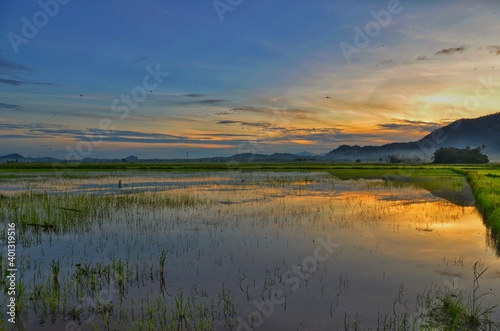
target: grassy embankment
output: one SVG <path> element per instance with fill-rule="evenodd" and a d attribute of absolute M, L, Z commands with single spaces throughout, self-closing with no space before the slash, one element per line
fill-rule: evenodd
<path fill-rule="evenodd" d="M 475 170 L 462 169 L 458 171 L 465 174 L 473 190 L 477 205 L 485 217 L 486 223 L 491 230 L 493 238 L 496 238 L 496 242 L 500 243 L 500 168 L 495 168 Z"/>

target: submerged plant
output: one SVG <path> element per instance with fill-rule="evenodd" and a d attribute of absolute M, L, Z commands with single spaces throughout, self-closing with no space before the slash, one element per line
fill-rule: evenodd
<path fill-rule="evenodd" d="M 59 281 L 58 279 L 61 267 L 61 264 L 59 260 L 55 261 L 52 261 L 51 263 L 51 267 L 53 279 L 54 287 L 59 287 Z"/>
<path fill-rule="evenodd" d="M 309 265 L 297 265 L 296 256 L 307 257 L 311 236 L 320 233 L 346 234 L 376 230 L 386 225 L 396 230 L 399 242 L 403 244 L 404 226 L 399 216 L 413 210 L 412 195 L 408 194 L 408 204 L 395 200 L 399 194 L 414 193 L 414 186 L 404 187 L 380 180 L 341 181 L 325 173 L 293 172 L 188 173 L 147 173 L 138 180 L 120 179 L 135 173 L 119 174 L 99 171 L 73 173 L 56 180 L 47 176 L 29 177 L 35 184 L 23 192 L 0 198 L 0 220 L 12 220 L 19 225 L 19 242 L 23 245 L 21 274 L 29 280 L 25 287 L 23 319 L 31 321 L 27 328 L 36 328 L 40 324 L 74 321 L 87 329 L 134 330 L 205 330 L 234 329 L 240 315 L 254 328 L 264 316 L 252 304 L 284 299 L 281 308 L 274 307 L 275 314 L 261 329 L 279 327 L 280 318 L 290 318 L 291 324 L 304 315 L 293 314 L 306 297 L 314 297 L 315 303 L 304 307 L 311 311 L 311 319 L 329 323 L 328 306 L 331 319 L 351 330 L 366 330 L 363 313 L 350 310 L 344 315 L 344 303 L 356 290 L 343 272 L 336 287 L 344 252 L 335 252 L 330 259 Z M 489 298 L 479 294 L 479 279 L 484 273 L 479 264 L 475 273 L 475 288 L 470 298 L 464 294 L 439 292 L 439 301 L 433 294 L 424 299 L 428 321 L 435 317 L 447 322 L 438 327 L 459 330 L 464 325 L 494 330 L 496 324 L 489 321 L 494 310 L 485 305 Z M 448 206 L 441 204 L 436 216 L 430 203 L 419 203 L 418 211 L 426 217 L 426 221 L 409 223 L 408 232 L 428 237 L 446 231 L 436 226 L 441 222 L 455 221 L 459 216 L 446 214 Z M 411 299 L 406 299 L 401 285 L 397 304 L 400 309 L 379 316 L 379 330 L 411 330 L 418 315 L 410 314 Z M 368 241 L 359 245 L 360 254 L 382 254 L 384 245 L 372 247 Z M 168 187 L 158 185 L 155 175 L 170 183 Z M 32 257 L 39 255 L 51 262 L 49 266 Z M 314 329 L 308 319 L 300 327 Z M 442 181 L 426 179 L 438 188 Z M 169 281 L 173 294 L 167 293 L 167 272 Z M 0 269 L 5 270 L 6 261 L 2 256 Z M 283 289 L 282 298 L 273 289 Z M 373 173 L 380 173 L 385 169 L 373 169 Z M 460 258 L 455 267 L 464 266 Z M 287 274 L 296 267 L 296 274 Z M 321 249 L 319 256 L 327 252 Z"/>
<path fill-rule="evenodd" d="M 178 294 L 175 298 L 175 302 L 177 325 L 178 329 L 183 330 L 183 329 L 188 327 L 188 314 L 191 307 L 191 299 L 189 298 L 185 299 L 183 293 L 182 289 L 178 289 Z"/>

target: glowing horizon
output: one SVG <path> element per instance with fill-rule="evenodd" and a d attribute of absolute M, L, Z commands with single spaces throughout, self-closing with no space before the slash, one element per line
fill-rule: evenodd
<path fill-rule="evenodd" d="M 185 4 L 167 4 L 154 0 L 139 4 L 113 2 L 98 5 L 72 2 L 62 4 L 53 0 L 44 0 L 46 4 L 57 4 L 57 13 L 51 16 L 39 3 L 3 4 L 0 13 L 0 30 L 4 32 L 0 45 L 0 155 L 18 152 L 26 156 L 66 157 L 69 151 L 91 144 L 91 150 L 75 157 L 140 155 L 145 158 L 193 157 L 224 156 L 253 151 L 266 154 L 278 152 L 302 152 L 325 153 L 343 144 L 374 145 L 418 140 L 436 128 L 462 118 L 473 118 L 497 112 L 500 104 L 500 78 L 498 74 L 500 54 L 498 40 L 500 5 L 487 2 L 446 1 L 437 3 L 419 3 L 396 0 L 346 4 L 340 1 L 323 1 L 314 4 L 279 1 L 261 3 L 245 2 L 222 14 L 214 9 L 211 2 L 192 6 Z M 38 22 L 37 34 L 27 39 L 24 16 L 33 25 L 35 14 L 45 11 L 48 23 Z M 14 34 L 27 41 L 15 43 Z"/>

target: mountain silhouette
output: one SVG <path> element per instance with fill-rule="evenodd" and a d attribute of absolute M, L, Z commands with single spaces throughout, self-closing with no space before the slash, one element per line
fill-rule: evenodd
<path fill-rule="evenodd" d="M 237 154 L 229 157 L 216 157 L 189 159 L 177 159 L 165 160 L 159 159 L 147 160 L 139 159 L 132 155 L 122 159 L 108 159 L 86 158 L 78 162 L 90 163 L 107 162 L 160 162 L 164 161 L 179 162 L 303 162 L 325 161 L 342 162 L 362 161 L 367 162 L 390 162 L 394 160 L 426 163 L 431 162 L 435 151 L 441 147 L 470 148 L 480 147 L 483 154 L 487 155 L 490 161 L 500 161 L 500 113 L 493 114 L 471 119 L 460 119 L 433 131 L 417 141 L 407 142 L 398 142 L 377 146 L 342 145 L 323 155 L 315 155 L 306 151 L 297 154 L 287 153 L 262 154 L 248 153 Z M 48 157 L 30 158 L 14 153 L 0 157 L 0 163 L 11 162 L 41 162 L 48 163 L 65 161 Z"/>
<path fill-rule="evenodd" d="M 482 154 L 487 154 L 491 161 L 500 160 L 500 113 L 493 114 L 472 119 L 461 119 L 433 131 L 419 140 L 411 142 L 392 143 L 379 146 L 355 146 L 343 145 L 325 154 L 325 159 L 343 161 L 352 161 L 356 160 L 367 161 L 388 160 L 392 156 L 396 156 L 400 159 L 404 159 L 417 162 L 430 162 L 434 153 L 438 148 L 445 147 L 449 147 L 464 148 L 468 146 L 472 148 L 480 147 L 484 149 Z"/>

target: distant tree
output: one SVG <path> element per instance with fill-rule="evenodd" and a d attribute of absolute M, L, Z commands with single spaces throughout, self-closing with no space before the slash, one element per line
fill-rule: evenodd
<path fill-rule="evenodd" d="M 460 149 L 452 147 L 447 148 L 443 147 L 435 151 L 433 159 L 434 159 L 433 163 L 488 163 L 489 161 L 488 157 L 481 153 L 481 147 L 471 149 L 468 145 L 465 149 Z"/>
<path fill-rule="evenodd" d="M 395 154 L 391 154 L 389 157 L 389 162 L 392 163 L 402 163 L 403 161 L 400 157 L 399 155 Z"/>

